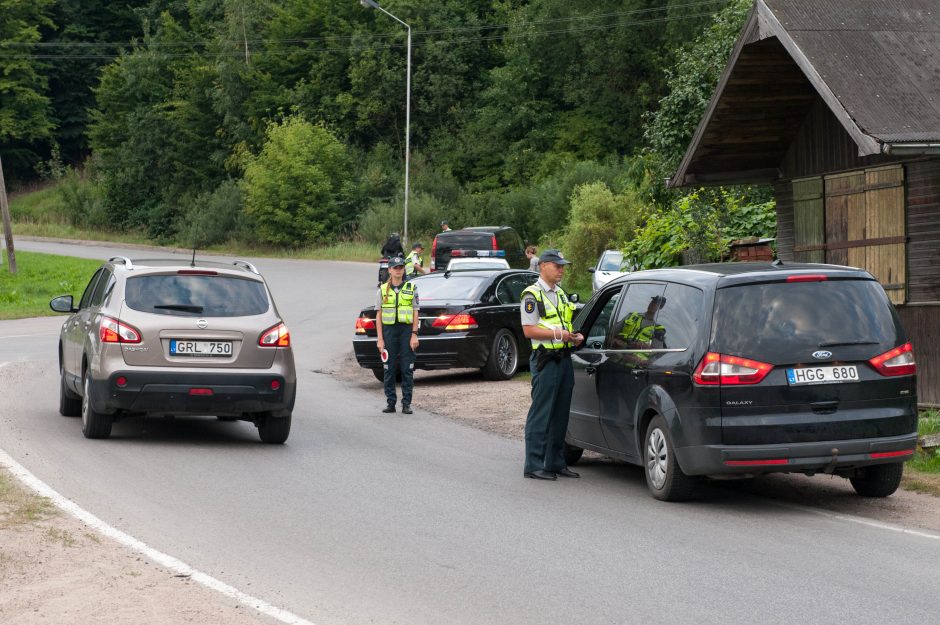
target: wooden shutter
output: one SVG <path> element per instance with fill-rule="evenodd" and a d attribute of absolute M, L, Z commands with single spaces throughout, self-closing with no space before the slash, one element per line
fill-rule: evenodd
<path fill-rule="evenodd" d="M 906 238 L 905 215 L 904 170 L 900 164 L 886 167 L 874 168 L 865 170 L 865 190 L 867 214 L 866 226 L 868 243 L 864 267 L 878 279 L 894 304 L 903 304 L 906 300 Z"/>
<path fill-rule="evenodd" d="M 839 265 L 864 266 L 863 262 L 859 263 L 857 251 L 864 248 L 845 247 L 836 244 L 865 239 L 866 214 L 865 201 L 865 175 L 863 171 L 857 171 L 825 177 L 826 262 Z"/>
<path fill-rule="evenodd" d="M 794 257 L 797 262 L 825 262 L 825 233 L 823 190 L 823 179 L 818 177 L 793 180 L 794 230 Z"/>

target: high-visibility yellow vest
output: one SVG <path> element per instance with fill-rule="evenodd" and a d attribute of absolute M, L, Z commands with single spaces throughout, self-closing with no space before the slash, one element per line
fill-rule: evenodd
<path fill-rule="evenodd" d="M 405 270 L 405 275 L 410 275 L 415 273 L 416 269 L 416 265 L 420 266 L 422 263 L 419 255 L 416 251 L 412 251 L 406 259 Z"/>
<path fill-rule="evenodd" d="M 413 303 L 414 297 L 414 285 L 410 282 L 405 282 L 398 293 L 387 282 L 382 284 L 380 288 L 382 305 L 381 310 L 381 319 L 383 324 L 390 325 L 397 323 L 412 324 L 414 317 Z"/>
<path fill-rule="evenodd" d="M 535 297 L 540 317 L 537 326 L 559 332 L 564 330 L 571 331 L 571 323 L 575 309 L 574 304 L 570 302 L 566 294 L 560 287 L 556 287 L 556 292 L 558 305 L 553 305 L 549 298 L 543 296 L 543 292 L 537 283 L 524 289 L 523 294 L 530 293 Z M 571 346 L 568 342 L 552 340 L 531 339 L 532 348 L 536 349 L 541 346 L 547 349 L 560 349 Z"/>
<path fill-rule="evenodd" d="M 639 343 L 651 344 L 657 332 L 664 333 L 664 326 L 651 323 L 643 325 L 645 315 L 638 312 L 632 312 L 625 318 L 619 335 L 626 341 L 630 343 L 634 342 Z"/>

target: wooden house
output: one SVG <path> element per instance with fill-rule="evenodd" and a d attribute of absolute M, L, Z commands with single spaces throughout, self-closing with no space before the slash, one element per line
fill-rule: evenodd
<path fill-rule="evenodd" d="M 922 406 L 940 406 L 940 1 L 931 0 L 756 0 L 710 103 L 680 165 L 669 185 L 674 187 L 745 183 L 771 183 L 777 206 L 777 255 L 784 260 L 837 263 L 864 268 L 877 277 L 894 303 L 915 348 L 918 370 L 918 396 Z"/>

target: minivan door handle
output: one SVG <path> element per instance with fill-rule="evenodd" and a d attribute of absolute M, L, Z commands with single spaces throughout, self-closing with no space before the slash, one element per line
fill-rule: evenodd
<path fill-rule="evenodd" d="M 631 372 L 634 378 L 638 378 L 646 374 L 649 371 L 646 369 L 632 369 Z"/>
<path fill-rule="evenodd" d="M 810 402 L 810 405 L 813 412 L 819 414 L 830 414 L 836 412 L 840 401 L 835 400 L 831 401 Z"/>

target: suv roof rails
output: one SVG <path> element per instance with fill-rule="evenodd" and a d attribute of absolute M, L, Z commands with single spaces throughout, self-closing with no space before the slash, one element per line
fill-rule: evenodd
<path fill-rule="evenodd" d="M 127 270 L 133 270 L 134 268 L 132 261 L 128 257 L 122 256 L 115 256 L 110 258 L 109 257 L 109 262 L 113 262 L 117 261 L 119 262 L 123 262 Z"/>
<path fill-rule="evenodd" d="M 247 261 L 241 260 L 235 260 L 232 264 L 236 266 L 243 267 L 252 273 L 257 274 L 255 275 L 260 275 L 259 271 L 256 268 L 253 264 Z"/>

